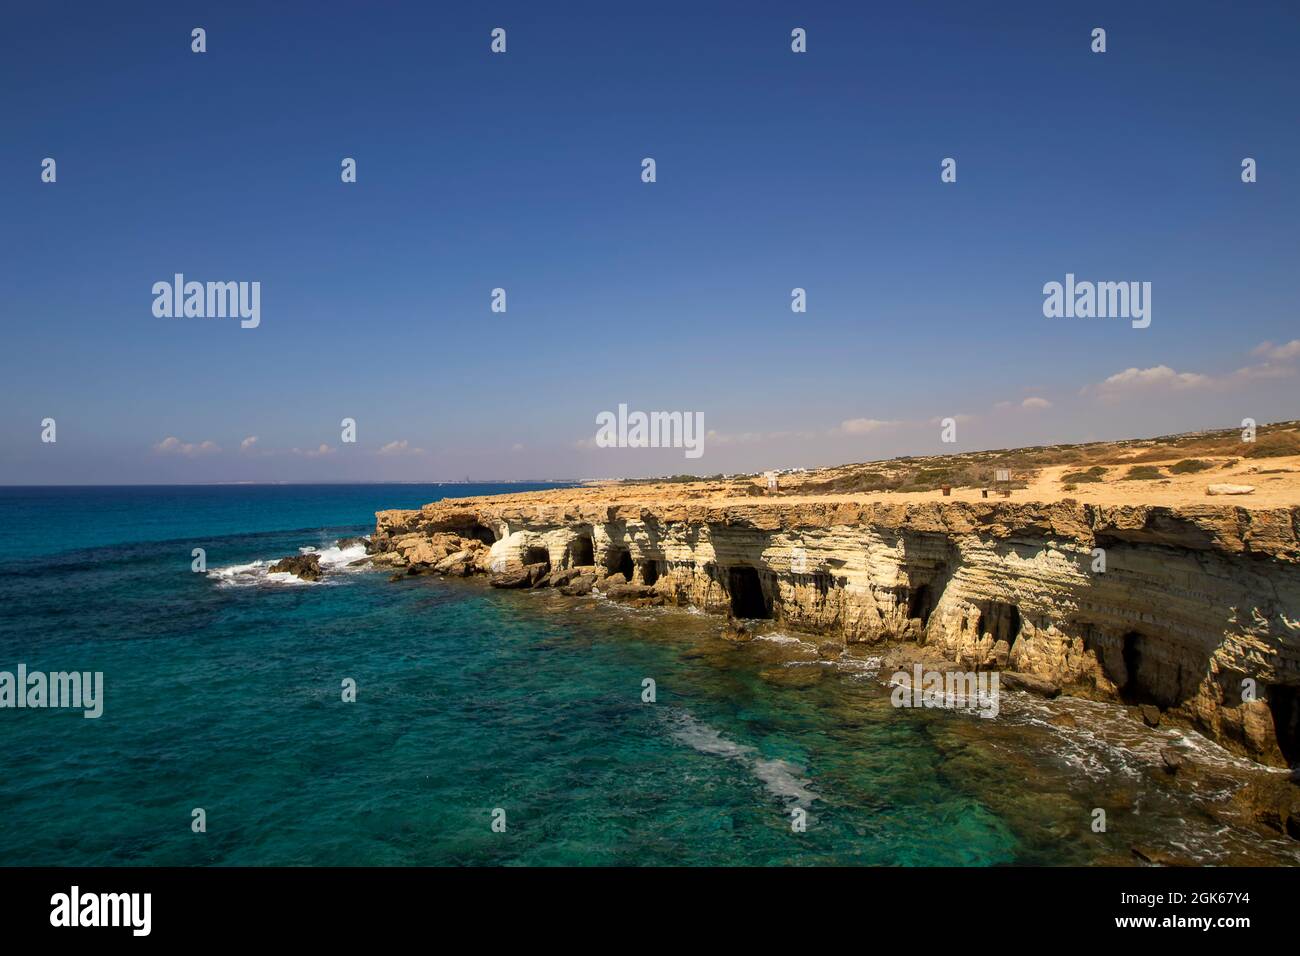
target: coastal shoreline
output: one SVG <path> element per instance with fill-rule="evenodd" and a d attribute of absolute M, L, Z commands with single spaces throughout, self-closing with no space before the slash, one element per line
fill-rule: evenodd
<path fill-rule="evenodd" d="M 893 641 L 925 647 L 932 660 L 976 670 L 1008 671 L 1070 695 L 1156 707 L 1164 720 L 1183 721 L 1233 752 L 1274 767 L 1288 766 L 1294 741 L 1278 728 L 1279 704 L 1300 685 L 1300 648 L 1294 638 L 1294 609 L 1300 605 L 1300 509 L 1246 510 L 1217 504 L 1175 509 L 1154 506 L 1096 507 L 1068 499 L 1050 504 L 1011 502 L 938 502 L 908 505 L 766 501 L 623 503 L 608 487 L 570 490 L 559 503 L 555 493 L 444 500 L 420 509 L 380 512 L 369 547 L 374 561 L 405 574 L 487 575 L 500 587 L 556 587 L 575 595 L 598 588 L 630 603 L 687 605 L 723 615 L 765 619 L 847 644 Z M 1105 569 L 1097 569 L 1097 549 L 1105 554 Z"/>

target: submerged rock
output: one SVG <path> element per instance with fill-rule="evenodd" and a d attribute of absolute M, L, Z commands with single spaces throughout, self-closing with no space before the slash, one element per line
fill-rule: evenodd
<path fill-rule="evenodd" d="M 820 683 L 826 676 L 827 668 L 819 665 L 797 665 L 768 668 L 760 671 L 760 678 L 770 684 L 782 687 L 795 689 L 811 687 Z"/>
<path fill-rule="evenodd" d="M 1235 793 L 1229 803 L 1230 811 L 1261 827 L 1300 841 L 1300 789 L 1285 776 L 1271 774 L 1266 776 L 1257 775 Z"/>
<path fill-rule="evenodd" d="M 749 630 L 743 622 L 730 617 L 721 631 L 721 638 L 736 643 L 750 642 L 754 637 L 753 633 Z"/>
<path fill-rule="evenodd" d="M 290 573 L 306 581 L 318 581 L 322 576 L 319 556 L 313 553 L 284 558 L 269 567 L 268 573 Z"/>

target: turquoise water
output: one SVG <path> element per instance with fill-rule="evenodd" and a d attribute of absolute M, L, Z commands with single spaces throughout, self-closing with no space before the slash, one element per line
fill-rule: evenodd
<path fill-rule="evenodd" d="M 373 528 L 374 510 L 520 486 L 366 486 L 0 490 L 0 512 L 10 545 L 0 566 L 0 669 L 104 671 L 104 716 L 91 721 L 70 710 L 0 710 L 0 864 L 897 864 L 901 865 L 1126 862 L 1129 842 L 1177 839 L 1210 855 L 1282 852 L 1243 833 L 1209 839 L 1217 827 L 1190 798 L 1168 789 L 1133 756 L 1143 749 L 1129 740 L 1103 745 L 1064 736 L 1031 707 L 992 721 L 944 712 L 895 710 L 864 654 L 828 664 L 795 635 L 773 632 L 747 646 L 720 641 L 715 618 L 676 609 L 641 612 L 549 592 L 500 592 L 478 581 L 388 580 L 388 573 L 340 566 L 322 585 L 273 582 L 263 563 Z M 1110 806 L 1127 831 L 1093 835 L 1090 811 Z M 191 572 L 193 547 L 206 548 L 209 574 Z M 191 832 L 191 810 L 206 810 L 207 833 Z M 356 703 L 340 699 L 344 678 L 357 681 Z M 796 808 L 807 813 L 807 832 L 791 831 Z M 656 681 L 656 702 L 641 701 L 645 678 Z M 496 808 L 505 810 L 505 833 L 491 829 Z"/>

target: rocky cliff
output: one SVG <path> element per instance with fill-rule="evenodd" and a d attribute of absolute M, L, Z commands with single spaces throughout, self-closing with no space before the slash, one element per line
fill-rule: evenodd
<path fill-rule="evenodd" d="M 1276 767 L 1300 761 L 1300 508 L 1257 510 L 1220 505 L 1182 507 L 1089 505 L 1068 499 L 1051 503 L 940 501 L 914 503 L 770 500 L 690 501 L 620 501 L 616 492 L 587 489 L 558 504 L 553 497 L 523 495 L 441 501 L 416 511 L 380 511 L 371 545 L 377 560 L 414 572 L 488 573 L 513 586 L 616 583 L 633 596 L 749 618 L 766 618 L 849 643 L 913 642 L 964 668 L 1007 670 L 1078 695 L 1157 707 L 1171 719 L 1185 721 L 1230 749 Z"/>

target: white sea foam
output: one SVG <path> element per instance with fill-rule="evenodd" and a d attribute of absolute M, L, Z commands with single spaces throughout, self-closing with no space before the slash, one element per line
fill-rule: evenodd
<path fill-rule="evenodd" d="M 320 563 L 322 567 L 332 570 L 341 570 L 354 571 L 359 569 L 347 567 L 353 562 L 366 558 L 365 544 L 360 542 L 352 544 L 345 548 L 340 549 L 337 542 L 332 546 L 319 552 Z"/>
<path fill-rule="evenodd" d="M 790 804 L 808 808 L 813 800 L 821 799 L 811 788 L 811 781 L 802 776 L 804 768 L 782 759 L 763 759 L 754 747 L 737 743 L 723 736 L 720 731 L 698 720 L 685 711 L 668 710 L 671 726 L 670 733 L 674 739 L 702 753 L 733 760 L 745 766 L 764 786 L 769 792 Z"/>
<path fill-rule="evenodd" d="M 280 559 L 260 560 L 213 569 L 207 575 L 215 579 L 219 587 L 251 587 L 263 585 L 294 586 L 312 586 L 336 584 L 340 582 L 329 578 L 342 573 L 350 573 L 364 569 L 349 566 L 366 556 L 364 543 L 357 543 L 341 549 L 336 542 L 322 551 L 310 545 L 298 548 L 300 554 L 317 554 L 322 569 L 328 575 L 322 581 L 313 582 L 304 580 L 289 572 L 269 572 L 269 568 Z"/>
<path fill-rule="evenodd" d="M 788 645 L 793 645 L 815 650 L 816 645 L 810 642 L 795 636 L 789 635 L 779 632 L 773 632 L 765 634 L 760 634 L 755 636 L 755 640 Z"/>
<path fill-rule="evenodd" d="M 766 760 L 758 759 L 753 762 L 753 772 L 765 785 L 770 792 L 801 807 L 808 808 L 814 800 L 820 798 L 807 785 L 811 782 L 801 776 L 803 768 L 782 759 Z"/>
<path fill-rule="evenodd" d="M 1049 701 L 1027 694 L 1007 694 L 1002 697 L 1003 717 L 1044 728 L 1056 738 L 1055 752 L 1062 761 L 1096 780 L 1115 772 L 1136 778 L 1151 768 L 1162 764 L 1161 750 L 1171 747 L 1187 758 L 1206 766 L 1229 770 L 1288 772 L 1274 768 L 1265 768 L 1245 758 L 1233 754 L 1207 738 L 1188 730 L 1169 728 L 1151 728 L 1133 719 L 1122 705 L 1067 697 Z M 1073 727 L 1052 722 L 1062 714 L 1076 718 Z"/>

